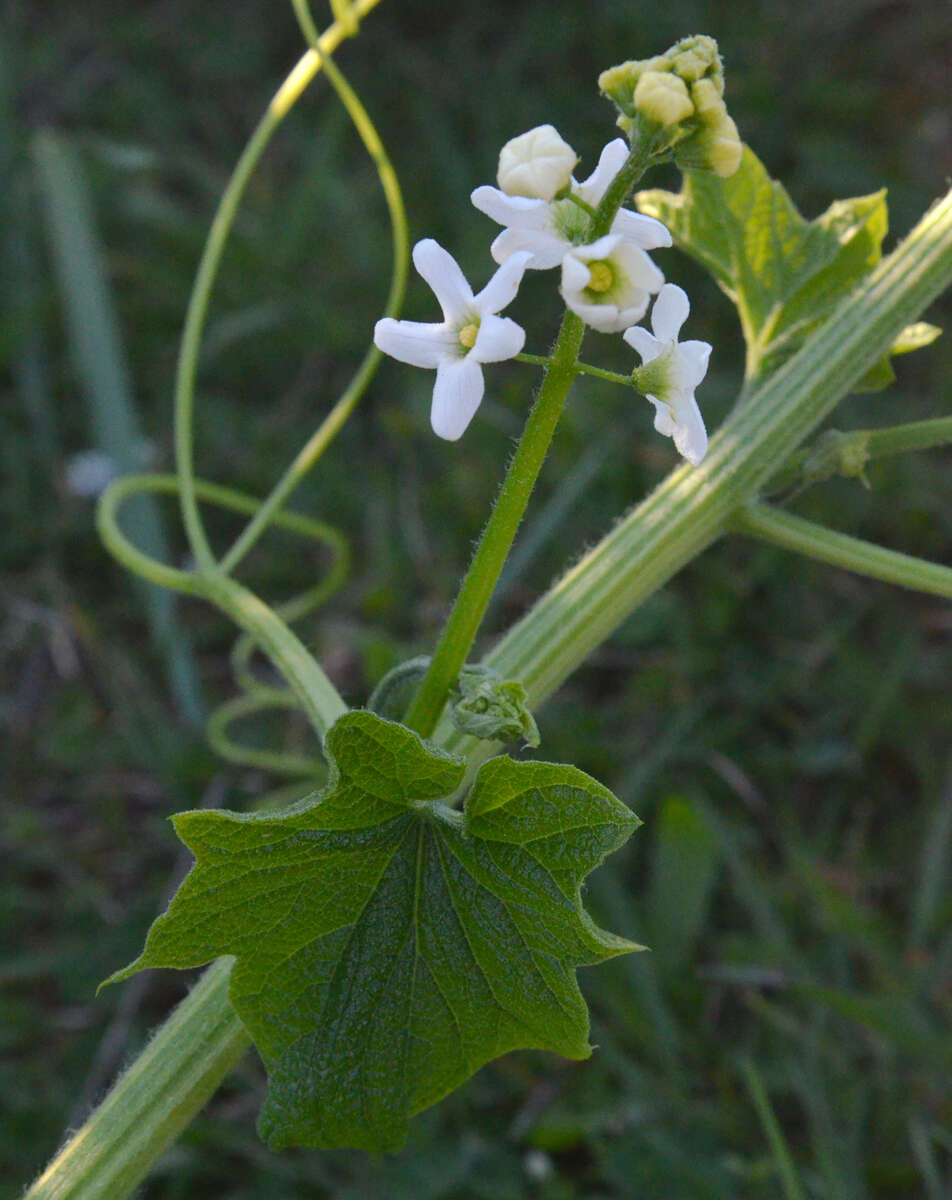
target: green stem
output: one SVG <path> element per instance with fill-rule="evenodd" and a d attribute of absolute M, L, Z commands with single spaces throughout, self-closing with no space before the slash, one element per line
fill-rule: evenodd
<path fill-rule="evenodd" d="M 866 447 L 870 458 L 879 458 L 908 452 L 928 449 L 952 443 L 952 416 L 914 422 L 881 429 L 863 431 L 867 439 Z"/>
<path fill-rule="evenodd" d="M 88 1120 L 69 1140 L 24 1196 L 24 1200 L 121 1200 L 133 1191 L 159 1157 L 204 1106 L 224 1078 L 251 1045 L 249 1037 L 227 999 L 232 959 L 223 959 L 210 967 L 187 997 L 173 1012 Z"/>
<path fill-rule="evenodd" d="M 918 591 L 952 598 L 952 568 L 901 553 L 830 529 L 780 509 L 761 503 L 753 503 L 737 510 L 731 521 L 731 528 L 736 531 L 835 566 Z"/>
<path fill-rule="evenodd" d="M 575 369 L 578 374 L 582 374 L 630 387 L 634 387 L 631 375 L 625 375 L 599 368 L 580 362 L 576 362 Z M 521 353 L 516 355 L 514 361 L 547 368 L 552 361 L 550 357 Z"/>
<path fill-rule="evenodd" d="M 274 608 L 278 616 L 287 624 L 293 624 L 314 610 L 341 586 L 349 570 L 350 552 L 346 541 L 329 525 L 321 539 L 333 549 L 335 557 L 330 567 L 319 583 Z M 237 639 L 231 651 L 230 660 L 233 674 L 238 685 L 247 691 L 252 691 L 261 686 L 251 667 L 251 661 L 258 644 L 253 636 L 246 633 Z M 282 518 L 289 514 L 282 513 L 276 515 L 276 524 L 283 524 Z"/>
<path fill-rule="evenodd" d="M 578 373 L 628 387 L 634 389 L 635 385 L 632 376 L 610 371 L 585 364 L 579 362 L 576 366 Z"/>
<path fill-rule="evenodd" d="M 563 319 L 550 364 L 499 493 L 449 617 L 438 642 L 429 667 L 407 715 L 406 723 L 426 738 L 433 732 L 450 688 L 466 660 L 532 492 L 575 375 L 575 361 L 586 329 L 580 317 L 567 311 Z"/>
<path fill-rule="evenodd" d="M 333 52 L 350 30 L 344 23 L 335 22 L 319 40 L 320 50 L 312 48 L 304 54 L 275 95 L 240 158 L 222 196 L 209 233 L 192 289 L 184 327 L 175 383 L 175 448 L 177 471 L 181 479 L 181 508 L 189 542 L 200 572 L 212 572 L 218 569 L 199 514 L 194 481 L 193 436 L 195 383 L 201 342 L 211 293 L 225 246 L 240 202 L 251 175 L 275 131 L 296 101 L 321 68 L 323 61 Z M 380 0 L 359 0 L 352 7 L 354 19 L 361 17 L 376 7 Z"/>
<path fill-rule="evenodd" d="M 204 594 L 255 640 L 270 657 L 297 696 L 312 725 L 322 740 L 332 724 L 347 711 L 347 707 L 321 667 L 299 639 L 273 609 L 236 581 L 221 575 L 206 577 Z"/>
<path fill-rule="evenodd" d="M 178 362 L 175 389 L 175 448 L 177 471 L 181 482 L 180 499 L 184 524 L 193 555 L 201 572 L 214 572 L 217 566 L 199 514 L 194 481 L 193 426 L 195 380 L 202 336 L 211 292 L 226 241 L 247 182 L 282 118 L 269 108 L 249 141 L 223 194 L 209 234 L 193 286 L 187 312 Z"/>
<path fill-rule="evenodd" d="M 799 491 L 836 474 L 856 475 L 855 464 L 865 465 L 868 461 L 904 453 L 928 449 L 952 443 L 952 417 L 943 417 L 878 429 L 862 429 L 845 432 L 829 429 L 814 443 L 792 454 L 770 481 L 770 491 L 775 492 L 796 484 Z M 851 459 L 855 466 L 847 466 Z"/>
<path fill-rule="evenodd" d="M 593 216 L 590 231 L 590 241 L 595 241 L 609 233 L 615 217 L 648 166 L 651 156 L 644 147 L 635 147 L 631 152 L 605 192 Z"/>
<path fill-rule="evenodd" d="M 431 736 L 443 709 L 448 692 L 468 656 L 527 505 L 577 370 L 577 358 L 586 327 L 577 314 L 566 312 L 539 391 L 493 509 L 422 682 L 405 720 L 408 725 L 425 737 Z M 642 149 L 632 151 L 607 189 L 592 217 L 588 234 L 591 242 L 607 233 L 618 211 L 643 172 L 647 159 Z"/>

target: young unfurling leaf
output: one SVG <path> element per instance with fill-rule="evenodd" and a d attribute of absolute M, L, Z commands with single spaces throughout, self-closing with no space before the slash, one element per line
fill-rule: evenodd
<path fill-rule="evenodd" d="M 465 764 L 404 727 L 363 710 L 340 717 L 326 738 L 332 777 L 323 791 L 276 814 L 195 811 L 174 817 L 176 829 L 197 860 L 166 914 L 154 922 L 141 958 L 111 978 L 114 982 L 149 966 L 191 967 L 222 955 L 235 955 L 229 996 L 269 1068 L 270 1088 L 259 1119 L 259 1130 L 272 1146 L 351 1147 L 391 1151 L 403 1143 L 409 1117 L 439 1100 L 488 1061 L 515 1048 L 549 1049 L 575 1060 L 589 1055 L 587 1010 L 575 980 L 575 969 L 639 947 L 596 926 L 581 905 L 580 886 L 586 875 L 627 839 L 639 822 L 626 807 L 593 779 L 571 766 L 493 758 L 480 768 L 462 815 L 439 802 L 461 784 Z"/>

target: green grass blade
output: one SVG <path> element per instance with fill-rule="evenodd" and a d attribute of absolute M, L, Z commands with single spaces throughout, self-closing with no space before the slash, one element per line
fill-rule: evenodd
<path fill-rule="evenodd" d="M 801 1186 L 790 1152 L 778 1123 L 762 1080 L 753 1063 L 748 1060 L 743 1065 L 743 1072 L 749 1091 L 762 1126 L 771 1148 L 786 1200 L 806 1200 L 806 1195 Z"/>
<path fill-rule="evenodd" d="M 61 297 L 74 367 L 86 399 L 93 438 L 97 447 L 111 457 L 123 474 L 140 468 L 142 439 L 118 325 L 104 267 L 103 253 L 97 238 L 81 164 L 65 138 L 46 129 L 34 135 L 32 157 L 47 226 L 53 265 Z M 143 597 L 152 640 L 168 665 L 171 688 L 181 715 L 193 726 L 202 723 L 202 707 L 195 667 L 185 632 L 176 620 L 173 597 L 155 586 L 136 582 Z M 128 503 L 125 528 L 136 545 L 150 556 L 167 561 L 168 546 L 157 504 L 151 497 L 141 496 Z"/>

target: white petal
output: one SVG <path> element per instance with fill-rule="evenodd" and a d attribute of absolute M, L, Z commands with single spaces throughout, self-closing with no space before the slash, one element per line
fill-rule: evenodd
<path fill-rule="evenodd" d="M 562 261 L 562 267 L 561 284 L 563 295 L 568 294 L 575 295 L 587 287 L 592 274 L 579 252 L 586 248 L 581 247 L 565 255 Z"/>
<path fill-rule="evenodd" d="M 483 397 L 484 383 L 481 366 L 470 356 L 459 360 L 442 362 L 438 367 L 431 408 L 431 425 L 437 435 L 446 440 L 455 441 L 465 432 Z"/>
<path fill-rule="evenodd" d="M 708 438 L 702 417 L 693 395 L 689 395 L 682 398 L 678 405 L 674 435 L 675 446 L 684 458 L 696 466 L 704 459 L 708 445 Z"/>
<path fill-rule="evenodd" d="M 646 250 L 672 246 L 672 236 L 664 224 L 654 218 L 625 209 L 620 209 L 616 215 L 611 228 L 611 233 L 616 234 Z"/>
<path fill-rule="evenodd" d="M 456 356 L 459 350 L 458 335 L 455 329 L 445 324 L 431 324 L 385 318 L 375 324 L 374 343 L 380 350 L 399 361 L 412 365 L 431 369 L 436 368 L 443 359 Z"/>
<path fill-rule="evenodd" d="M 651 313 L 651 322 L 654 333 L 660 339 L 674 342 L 690 311 L 690 305 L 686 293 L 677 285 L 669 283 L 661 287 Z"/>
<path fill-rule="evenodd" d="M 608 234 L 591 243 L 583 245 L 572 247 L 570 251 L 571 256 L 583 262 L 599 261 L 609 259 L 612 253 L 621 242 L 621 238 L 614 234 Z"/>
<path fill-rule="evenodd" d="M 529 251 L 532 255 L 526 269 L 550 269 L 560 264 L 566 252 L 570 248 L 569 244 L 551 232 L 511 228 L 507 228 L 498 235 L 490 247 L 491 253 L 496 262 L 503 263 L 512 255 L 521 251 Z"/>
<path fill-rule="evenodd" d="M 642 289 L 646 292 L 653 293 L 663 290 L 664 280 L 663 274 L 645 251 L 629 242 L 618 239 L 618 243 L 611 255 L 612 261 L 617 264 L 629 288 Z"/>
<path fill-rule="evenodd" d="M 608 187 L 628 157 L 629 147 L 623 138 L 617 138 L 603 148 L 595 171 L 575 189 L 584 201 L 594 207 L 598 205 Z"/>
<path fill-rule="evenodd" d="M 498 189 L 485 185 L 474 190 L 471 194 L 471 201 L 476 208 L 501 225 L 527 229 L 543 229 L 548 221 L 548 204 L 543 200 L 508 195 Z"/>
<path fill-rule="evenodd" d="M 526 251 L 532 256 L 527 264 L 527 269 L 549 269 L 560 264 L 564 255 L 569 248 L 569 244 L 551 232 L 519 229 L 511 227 L 503 230 L 494 240 L 490 248 L 493 258 L 501 264 L 515 254 Z"/>
<path fill-rule="evenodd" d="M 654 427 L 656 431 L 665 436 L 673 437 L 677 428 L 668 405 L 649 393 L 647 398 L 653 405 L 655 409 Z"/>
<path fill-rule="evenodd" d="M 418 272 L 433 290 L 442 309 L 446 323 L 457 323 L 471 312 L 474 298 L 472 291 L 455 259 L 433 239 L 424 239 L 416 244 L 413 250 L 413 262 Z"/>
<path fill-rule="evenodd" d="M 665 344 L 654 337 L 648 330 L 640 326 L 636 325 L 624 330 L 623 339 L 640 355 L 643 364 L 651 361 L 663 352 Z"/>
<path fill-rule="evenodd" d="M 475 344 L 471 352 L 472 359 L 482 363 L 503 361 L 512 358 L 522 350 L 525 342 L 525 331 L 512 319 L 489 315 L 482 319 Z"/>
<path fill-rule="evenodd" d="M 689 386 L 692 391 L 698 386 L 705 377 L 712 348 L 710 344 L 702 341 L 689 340 L 678 344 L 677 351 L 679 362 L 679 366 L 686 379 L 690 381 Z"/>
<path fill-rule="evenodd" d="M 563 297 L 568 307 L 578 315 L 589 325 L 600 332 L 611 333 L 620 332 L 635 324 L 643 317 L 649 302 L 649 295 L 643 292 L 643 301 L 621 308 L 611 303 L 587 303 L 577 294 L 570 294 L 563 288 Z"/>
<path fill-rule="evenodd" d="M 533 255 L 528 251 L 519 251 L 507 257 L 504 263 L 500 266 L 487 284 L 475 298 L 474 303 L 482 317 L 499 312 L 510 304 L 515 297 L 527 266 Z"/>

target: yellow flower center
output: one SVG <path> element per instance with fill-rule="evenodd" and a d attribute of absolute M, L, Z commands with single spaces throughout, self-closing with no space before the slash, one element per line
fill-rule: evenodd
<path fill-rule="evenodd" d="M 467 349 L 472 349 L 476 342 L 479 329 L 479 325 L 475 323 L 470 323 L 462 328 L 459 332 L 458 337 L 459 343 Z"/>
<path fill-rule="evenodd" d="M 614 273 L 610 264 L 602 260 L 598 260 L 588 264 L 590 275 L 588 289 L 597 293 L 605 293 L 611 288 L 614 282 Z"/>

